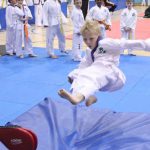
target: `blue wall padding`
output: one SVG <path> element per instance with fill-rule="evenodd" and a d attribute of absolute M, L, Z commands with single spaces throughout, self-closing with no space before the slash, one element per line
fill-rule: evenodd
<path fill-rule="evenodd" d="M 130 113 L 114 112 L 110 110 L 100 109 L 94 109 L 89 107 L 81 106 L 74 106 L 69 103 L 60 101 L 52 100 L 50 98 L 46 98 L 45 100 L 40 103 L 11 122 L 11 124 L 18 125 L 31 130 L 37 135 L 38 139 L 38 146 L 37 150 L 99 150 L 125 150 L 129 149 L 136 150 L 134 149 L 149 150 L 150 148 L 150 114 L 144 113 Z"/>
<path fill-rule="evenodd" d="M 67 2 L 62 2 L 61 7 L 62 11 L 66 17 L 67 15 Z"/>
<path fill-rule="evenodd" d="M 6 27 L 5 15 L 6 9 L 4 8 L 2 9 L 0 9 L 0 21 L 1 29 L 5 29 Z"/>

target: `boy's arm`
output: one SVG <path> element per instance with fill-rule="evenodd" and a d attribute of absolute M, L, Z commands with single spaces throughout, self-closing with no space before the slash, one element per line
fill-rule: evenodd
<path fill-rule="evenodd" d="M 10 6 L 9 5 L 6 9 L 6 13 L 5 17 L 6 19 L 6 23 L 7 27 L 12 27 L 13 26 L 12 21 L 12 14 L 11 16 L 12 10 Z"/>
<path fill-rule="evenodd" d="M 21 10 L 18 6 L 15 6 L 15 12 L 18 16 L 23 17 L 24 16 L 24 12 L 23 14 L 22 8 Z"/>
<path fill-rule="evenodd" d="M 136 11 L 132 13 L 132 19 L 130 23 L 129 28 L 134 29 L 135 29 L 137 20 L 137 11 Z"/>
<path fill-rule="evenodd" d="M 28 20 L 31 20 L 33 17 L 30 10 L 28 6 L 24 7 L 27 9 L 27 15 L 26 16 Z"/>
<path fill-rule="evenodd" d="M 86 20 L 93 20 L 94 18 L 93 19 L 94 15 L 94 7 L 90 9 L 86 17 Z"/>
<path fill-rule="evenodd" d="M 88 48 L 86 51 L 86 53 L 83 59 L 80 63 L 78 68 L 80 69 L 85 68 L 89 66 L 93 63 L 91 56 L 91 52 Z"/>
<path fill-rule="evenodd" d="M 150 39 L 144 40 L 132 40 L 120 39 L 122 40 L 118 39 L 113 39 L 107 38 L 105 39 L 100 41 L 100 45 L 99 43 L 100 47 L 102 47 L 106 52 L 106 53 L 111 55 L 116 56 L 120 55 L 121 51 L 125 49 L 129 49 L 140 50 L 150 51 Z"/>
<path fill-rule="evenodd" d="M 149 39 L 143 40 L 125 40 L 122 42 L 122 46 L 125 48 L 130 49 L 139 50 L 150 51 L 150 37 Z"/>
<path fill-rule="evenodd" d="M 107 7 L 106 10 L 106 22 L 105 20 L 106 26 L 105 25 L 106 29 L 111 30 L 111 16 L 109 11 Z"/>
<path fill-rule="evenodd" d="M 125 14 L 124 10 L 123 10 L 120 17 L 120 26 L 121 28 L 125 28 L 126 26 L 125 21 L 126 17 L 125 19 Z"/>

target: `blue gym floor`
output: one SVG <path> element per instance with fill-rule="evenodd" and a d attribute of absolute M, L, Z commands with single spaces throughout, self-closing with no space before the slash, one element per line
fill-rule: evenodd
<path fill-rule="evenodd" d="M 68 90 L 70 86 L 67 80 L 67 74 L 73 69 L 77 67 L 78 63 L 72 61 L 68 55 L 62 54 L 57 51 L 56 52 L 60 57 L 56 60 L 48 58 L 45 49 L 39 48 L 35 48 L 35 52 L 38 54 L 38 58 L 29 58 L 19 59 L 15 57 L 5 56 L 0 58 L 0 125 L 4 125 L 5 123 L 14 119 L 21 114 L 25 112 L 38 103 L 46 97 L 50 97 L 54 100 L 58 100 L 68 102 L 58 96 L 57 92 L 60 88 L 64 88 Z M 150 58 L 146 57 L 136 56 L 137 57 L 129 56 L 121 56 L 120 67 L 126 75 L 127 81 L 124 87 L 120 90 L 112 93 L 104 92 L 100 92 L 96 94 L 99 101 L 91 107 L 102 108 L 108 108 L 116 111 L 123 112 L 150 112 Z"/>

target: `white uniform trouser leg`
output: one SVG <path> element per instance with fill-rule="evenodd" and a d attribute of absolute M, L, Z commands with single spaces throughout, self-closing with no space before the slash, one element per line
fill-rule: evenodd
<path fill-rule="evenodd" d="M 29 33 L 28 38 L 28 40 L 24 35 L 24 49 L 26 54 L 33 54 L 32 45 L 31 35 Z"/>
<path fill-rule="evenodd" d="M 129 40 L 134 40 L 135 38 L 135 30 L 131 30 L 130 32 L 124 31 L 126 30 L 121 29 L 121 37 Z M 128 49 L 129 53 L 131 52 L 131 49 Z"/>
<path fill-rule="evenodd" d="M 22 45 L 23 41 L 23 29 L 19 28 L 20 29 L 16 29 L 16 43 L 15 41 L 16 45 L 16 55 L 18 56 L 23 55 Z"/>
<path fill-rule="evenodd" d="M 16 31 L 14 27 L 10 28 L 7 28 L 6 33 L 6 52 L 9 54 L 14 54 L 12 53 L 16 51 L 16 47 L 15 49 L 16 46 L 15 45 L 16 35 L 15 37 L 16 33 L 15 34 Z"/>
<path fill-rule="evenodd" d="M 46 34 L 47 41 L 46 39 L 47 43 L 47 47 L 48 53 L 49 55 L 53 54 L 52 55 L 54 54 L 53 45 L 54 39 L 57 34 L 59 45 L 59 49 L 62 51 L 66 50 L 65 49 L 65 37 L 63 33 L 61 32 L 60 27 L 59 25 L 55 25 L 55 26 L 48 27 L 47 32 L 47 36 Z"/>
<path fill-rule="evenodd" d="M 73 41 L 72 46 L 72 59 L 76 60 L 80 60 L 81 58 L 82 49 L 83 41 L 82 35 L 79 35 L 76 33 L 73 34 L 73 38 L 72 43 Z"/>
<path fill-rule="evenodd" d="M 37 5 L 35 5 L 35 25 L 40 26 L 42 26 L 42 19 L 43 13 L 43 9 L 41 4 Z"/>
<path fill-rule="evenodd" d="M 100 29 L 101 37 L 102 39 L 106 38 L 106 31 L 104 26 L 101 26 Z"/>
<path fill-rule="evenodd" d="M 59 50 L 61 51 L 65 51 L 65 41 L 66 43 L 65 38 L 64 32 L 63 34 L 60 27 L 60 25 L 57 25 L 57 29 L 56 32 L 58 40 L 59 46 Z"/>
<path fill-rule="evenodd" d="M 114 91 L 119 89 L 123 86 L 125 82 L 125 78 L 123 73 L 118 69 L 111 66 L 104 66 L 98 63 L 96 64 L 94 64 L 89 67 L 82 69 L 79 70 L 78 75 L 74 80 L 71 87 L 72 94 L 74 95 L 78 93 L 80 93 L 85 96 L 85 100 L 86 99 L 91 95 L 92 95 L 99 90 L 108 91 Z"/>

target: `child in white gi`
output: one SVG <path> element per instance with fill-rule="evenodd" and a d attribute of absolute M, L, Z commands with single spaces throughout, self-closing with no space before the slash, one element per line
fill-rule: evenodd
<path fill-rule="evenodd" d="M 96 4 L 96 6 L 95 6 L 90 9 L 88 14 L 87 15 L 86 20 L 95 20 L 99 21 L 100 25 L 101 35 L 102 38 L 106 38 L 106 30 L 111 30 L 111 18 L 110 13 L 107 7 L 103 6 L 104 0 L 95 0 Z"/>
<path fill-rule="evenodd" d="M 141 5 L 144 6 L 146 5 L 146 0 L 142 0 L 142 1 Z"/>
<path fill-rule="evenodd" d="M 137 12 L 133 7 L 133 0 L 126 0 L 126 5 L 128 7 L 124 9 L 121 14 L 120 26 L 121 30 L 121 37 L 127 39 L 133 40 L 135 37 L 135 31 L 137 20 Z M 134 54 L 131 54 L 131 50 L 128 50 L 128 52 L 131 56 L 132 55 Z"/>
<path fill-rule="evenodd" d="M 43 18 L 43 8 L 44 0 L 34 0 L 34 5 L 35 7 L 34 8 L 35 12 L 34 10 L 35 14 L 35 25 L 38 26 L 42 26 L 43 22 L 42 24 Z"/>
<path fill-rule="evenodd" d="M 81 8 L 82 4 L 82 0 L 75 0 L 74 3 L 75 6 L 74 6 L 71 16 L 72 21 L 73 25 L 73 32 L 72 47 L 72 59 L 75 61 L 80 61 L 82 59 L 81 55 L 83 40 L 82 36 L 80 32 L 81 27 L 83 26 L 84 20 L 83 14 Z"/>
<path fill-rule="evenodd" d="M 63 27 L 63 23 L 66 23 L 66 19 L 61 10 L 61 6 L 59 1 L 57 0 L 48 0 L 44 3 L 43 10 L 43 23 L 44 27 L 47 27 L 46 34 L 46 46 L 48 53 L 49 57 L 55 59 L 59 57 L 54 54 L 53 44 L 55 36 L 57 35 L 59 44 L 59 48 L 61 52 L 66 53 L 68 53 L 65 50 L 65 39 Z"/>
<path fill-rule="evenodd" d="M 23 5 L 23 0 L 17 0 L 18 4 L 18 6 L 22 12 L 23 13 L 23 17 L 18 16 L 17 20 L 16 31 L 16 55 L 20 58 L 24 58 L 24 53 L 22 49 L 22 45 L 24 41 L 24 50 L 26 54 L 28 54 L 29 57 L 34 57 L 38 56 L 34 54 L 32 50 L 32 43 L 31 38 L 29 32 L 29 27 L 28 20 L 31 19 L 32 19 L 32 15 L 27 5 Z"/>
<path fill-rule="evenodd" d="M 16 42 L 15 44 L 16 36 L 16 28 L 17 16 L 18 16 L 22 17 L 23 16 L 23 12 L 16 6 L 16 0 L 9 0 L 9 2 L 8 0 L 9 4 L 6 9 L 6 17 L 5 15 L 6 21 L 6 54 L 12 56 L 15 52 L 16 54 L 16 44 L 15 46 Z"/>
<path fill-rule="evenodd" d="M 58 94 L 63 98 L 67 99 L 68 100 L 73 104 L 75 105 L 81 102 L 86 99 L 86 105 L 88 106 L 95 102 L 96 102 L 96 98 L 90 99 L 93 94 L 99 90 L 102 91 L 113 91 L 121 89 L 124 85 L 126 80 L 125 76 L 121 70 L 118 67 L 119 60 L 121 49 L 126 48 L 132 48 L 144 50 L 149 50 L 150 52 L 150 39 L 144 41 L 140 40 L 110 39 L 111 38 L 100 39 L 100 33 L 99 26 L 98 22 L 94 21 L 90 20 L 92 21 L 86 21 L 84 25 L 81 30 L 81 34 L 83 35 L 83 39 L 86 45 L 88 46 L 87 53 L 85 60 L 81 61 L 79 67 L 69 74 L 69 78 L 72 82 L 71 89 L 71 93 L 63 89 L 59 90 Z"/>

